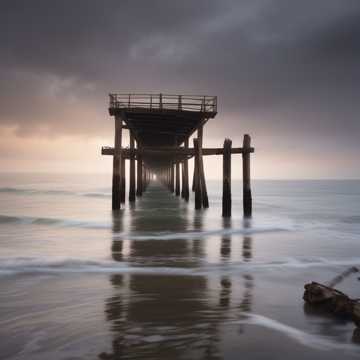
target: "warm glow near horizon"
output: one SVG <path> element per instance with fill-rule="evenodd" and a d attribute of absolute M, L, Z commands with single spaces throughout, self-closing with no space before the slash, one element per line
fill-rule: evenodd
<path fill-rule="evenodd" d="M 13 129 L 7 129 L 3 134 L 0 148 L 2 153 L 0 164 L 2 172 L 21 172 L 64 173 L 112 173 L 112 157 L 101 155 L 101 147 L 106 145 L 113 146 L 112 136 L 95 137 L 70 136 L 62 135 L 51 139 L 46 136 L 30 137 L 18 136 Z M 255 137 L 255 152 L 252 163 L 252 178 L 257 179 L 336 179 L 340 178 L 355 179 L 360 177 L 356 167 L 353 172 L 348 171 L 345 177 L 339 176 L 339 169 L 348 167 L 356 159 L 351 159 L 351 154 L 338 153 L 328 159 L 325 151 L 314 154 L 311 149 L 300 148 L 287 153 L 288 144 L 284 143 L 280 149 L 267 144 L 269 137 Z M 220 179 L 222 172 L 222 156 L 204 157 L 205 170 L 208 179 Z M 232 174 L 233 178 L 238 179 L 242 178 L 241 155 L 233 155 L 233 161 Z M 208 136 L 203 145 L 208 147 L 222 146 L 221 140 Z M 123 142 L 125 148 L 129 144 L 129 137 L 125 130 Z M 233 138 L 233 146 L 241 146 L 242 138 Z M 189 166 L 192 172 L 192 160 Z M 114 121 L 110 117 L 108 121 Z"/>

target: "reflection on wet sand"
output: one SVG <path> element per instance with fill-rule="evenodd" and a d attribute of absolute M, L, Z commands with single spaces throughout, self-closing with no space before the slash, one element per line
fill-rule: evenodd
<path fill-rule="evenodd" d="M 251 310 L 253 279 L 249 274 L 244 275 L 245 291 L 241 296 L 232 292 L 233 281 L 239 282 L 230 275 L 220 276 L 220 286 L 216 286 L 208 276 L 200 275 L 185 275 L 161 273 L 161 267 L 158 274 L 148 274 L 130 273 L 126 275 L 112 275 L 110 279 L 115 294 L 107 299 L 105 306 L 106 319 L 110 324 L 113 337 L 112 350 L 99 354 L 99 359 L 128 359 L 135 358 L 158 359 L 221 359 L 222 324 L 227 320 L 235 320 L 241 318 L 241 313 Z M 125 261 L 131 265 L 172 267 L 201 268 L 204 252 L 204 239 L 190 239 L 184 236 L 184 239 L 166 240 L 131 240 L 129 254 Z M 145 226 L 151 234 L 164 228 L 164 220 L 152 214 L 151 223 L 144 223 L 144 217 L 134 214 L 129 219 L 132 232 L 143 231 Z M 176 225 L 174 232 L 185 232 L 192 227 L 197 231 L 202 231 L 203 218 L 201 213 L 195 213 L 192 219 L 185 213 Z M 228 232 L 217 241 L 223 264 L 230 261 L 231 251 L 232 235 Z M 123 261 L 121 241 L 114 237 L 112 248 L 114 261 Z M 251 238 L 247 236 L 243 238 L 243 253 L 244 261 L 251 261 Z M 113 233 L 122 231 L 121 214 L 113 217 Z M 232 227 L 231 221 L 223 221 L 224 230 Z M 147 212 L 146 201 L 141 202 L 142 210 Z"/>
<path fill-rule="evenodd" d="M 112 213 L 112 231 L 114 235 L 122 232 L 123 230 L 123 215 L 121 211 L 121 210 Z M 123 260 L 123 241 L 119 240 L 120 241 L 116 241 L 113 237 L 111 252 L 111 253 L 113 260 L 118 261 L 120 261 L 119 262 Z"/>
<path fill-rule="evenodd" d="M 243 299 L 240 305 L 240 309 L 244 312 L 251 312 L 251 308 L 253 300 L 253 294 L 254 282 L 253 275 L 249 273 L 245 273 L 243 276 L 244 280 L 245 293 L 244 294 Z M 244 262 L 250 262 L 252 258 L 252 237 L 248 235 L 244 235 L 243 239 L 243 243 L 242 252 Z M 251 228 L 251 219 L 246 218 L 244 221 L 244 228 L 247 229 Z"/>

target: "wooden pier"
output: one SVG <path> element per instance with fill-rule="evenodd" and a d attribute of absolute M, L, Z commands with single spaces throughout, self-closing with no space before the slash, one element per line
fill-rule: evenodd
<path fill-rule="evenodd" d="M 223 159 L 223 178 L 222 217 L 231 217 L 231 162 L 232 154 L 242 154 L 243 178 L 243 201 L 244 215 L 249 218 L 252 213 L 252 201 L 250 175 L 250 153 L 254 152 L 249 135 L 244 135 L 243 147 L 232 147 L 231 139 L 225 139 L 223 148 L 203 148 L 203 128 L 209 119 L 213 119 L 217 114 L 217 96 L 170 95 L 160 94 L 110 94 L 109 114 L 115 118 L 115 136 L 114 147 L 102 147 L 102 154 L 113 156 L 112 208 L 117 211 L 126 200 L 126 175 L 125 168 L 126 160 L 130 161 L 129 172 L 129 202 L 135 202 L 137 197 L 141 196 L 154 176 L 176 196 L 181 196 L 186 202 L 190 199 L 188 159 L 194 157 L 194 166 L 192 188 L 195 194 L 195 210 L 209 207 L 203 156 L 222 155 Z M 122 131 L 127 129 L 130 133 L 130 146 L 125 148 L 122 144 Z M 196 135 L 193 139 L 193 148 L 189 147 L 189 139 L 196 131 Z"/>

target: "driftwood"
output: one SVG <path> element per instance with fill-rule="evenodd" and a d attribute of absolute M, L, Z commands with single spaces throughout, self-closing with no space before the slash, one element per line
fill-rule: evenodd
<path fill-rule="evenodd" d="M 312 282 L 304 286 L 305 290 L 303 297 L 304 301 L 315 306 L 319 306 L 324 309 L 334 314 L 339 316 L 348 317 L 352 319 L 357 327 L 360 327 L 360 299 L 351 299 L 345 294 L 338 290 L 333 288 L 316 282 Z"/>

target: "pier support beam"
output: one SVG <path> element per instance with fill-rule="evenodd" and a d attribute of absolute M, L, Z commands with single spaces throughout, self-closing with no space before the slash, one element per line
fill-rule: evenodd
<path fill-rule="evenodd" d="M 174 165 L 175 164 L 171 163 L 170 170 L 170 192 L 173 193 L 174 193 L 175 189 L 174 184 Z"/>
<path fill-rule="evenodd" d="M 146 182 L 145 178 L 146 174 L 146 168 L 144 164 L 144 162 L 142 162 L 142 192 L 145 192 L 146 190 Z"/>
<path fill-rule="evenodd" d="M 195 200 L 195 209 L 201 209 L 202 205 L 202 191 L 201 187 L 199 170 L 200 168 L 199 164 L 201 156 L 201 152 L 198 139 L 193 139 L 194 145 L 195 154 L 194 161 L 194 180 Z"/>
<path fill-rule="evenodd" d="M 199 169 L 198 174 L 199 172 L 200 181 L 202 196 L 202 204 L 204 208 L 208 208 L 209 206 L 207 190 L 205 176 L 203 162 L 202 150 L 203 138 L 203 126 L 202 126 L 198 129 L 199 149 L 199 153 L 200 153 L 198 165 L 199 165 Z"/>
<path fill-rule="evenodd" d="M 243 209 L 245 217 L 251 217 L 252 213 L 252 196 L 251 192 L 250 173 L 250 158 L 251 138 L 247 133 L 245 136 L 244 134 L 243 147 L 244 151 L 242 155 L 243 159 Z"/>
<path fill-rule="evenodd" d="M 121 175 L 121 158 L 122 136 L 122 118 L 119 116 L 115 116 L 115 142 L 114 146 L 113 167 L 112 190 L 112 210 L 116 210 L 120 209 L 121 204 L 120 197 Z"/>
<path fill-rule="evenodd" d="M 135 181 L 135 156 L 134 152 L 132 152 L 130 158 L 129 180 L 129 202 L 134 202 L 136 198 Z M 130 134 L 130 150 L 134 151 L 135 145 L 135 140 L 133 135 L 131 131 Z"/>
<path fill-rule="evenodd" d="M 180 196 L 180 164 L 177 160 L 175 167 L 176 172 L 175 177 L 175 192 L 176 196 Z"/>
<path fill-rule="evenodd" d="M 137 157 L 137 188 L 136 195 L 140 197 L 141 195 L 142 197 L 143 189 L 143 185 L 142 178 L 143 180 L 142 169 L 142 157 L 143 156 L 139 155 Z M 140 148 L 140 146 L 141 145 L 137 144 L 137 147 Z"/>
<path fill-rule="evenodd" d="M 197 179 L 196 181 L 196 176 L 198 176 L 197 163 L 195 160 L 195 154 L 194 157 L 194 169 L 192 183 L 192 191 L 195 192 L 195 186 Z M 195 147 L 194 149 L 195 153 L 196 153 Z"/>
<path fill-rule="evenodd" d="M 125 157 L 122 156 L 121 159 L 121 178 L 120 195 L 120 199 L 121 203 L 125 203 L 126 193 L 126 185 L 125 168 Z"/>
<path fill-rule="evenodd" d="M 184 172 L 184 161 L 181 161 L 181 198 L 184 198 L 184 184 L 185 180 L 183 179 L 185 179 Z"/>
<path fill-rule="evenodd" d="M 182 182 L 182 197 L 186 200 L 184 201 L 189 201 L 189 183 L 188 166 L 188 162 L 187 158 L 183 161 L 182 166 L 182 175 L 183 173 Z M 184 148 L 187 149 L 189 148 L 189 139 L 186 139 L 184 143 Z"/>
<path fill-rule="evenodd" d="M 222 206 L 222 217 L 231 217 L 232 200 L 231 197 L 231 151 L 232 141 L 229 139 L 225 139 L 224 143 L 223 152 L 223 183 Z"/>

